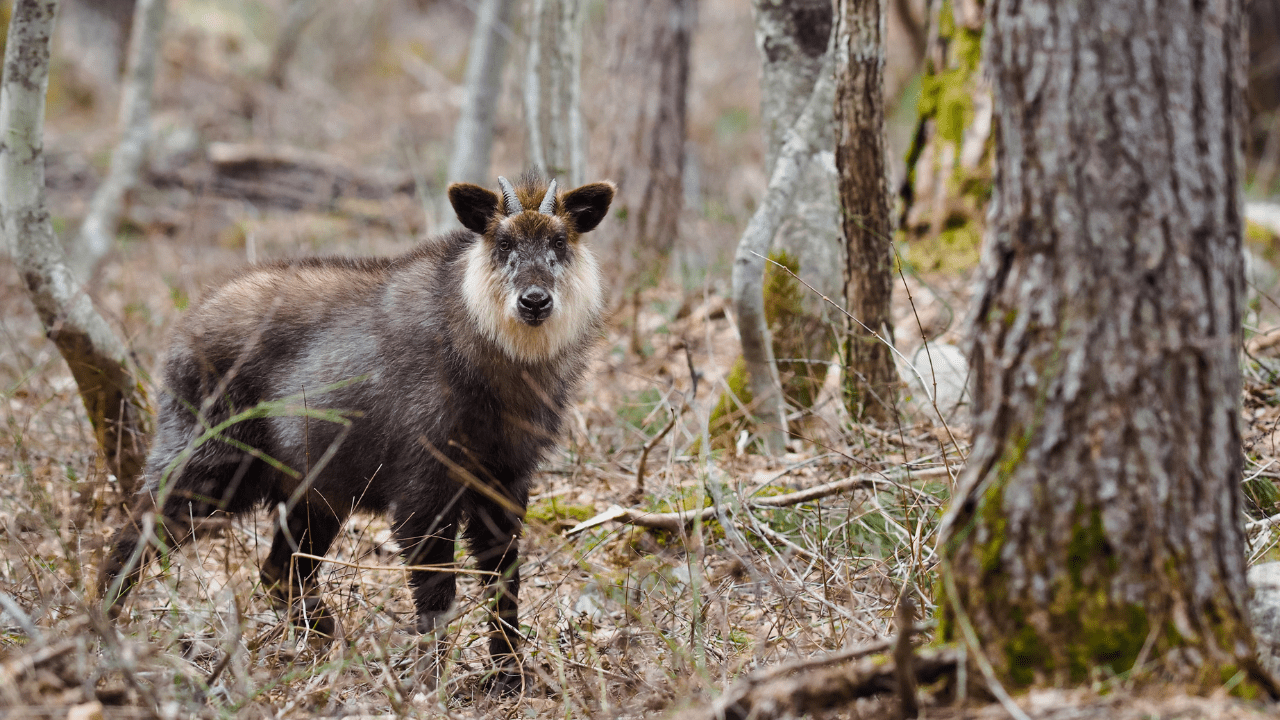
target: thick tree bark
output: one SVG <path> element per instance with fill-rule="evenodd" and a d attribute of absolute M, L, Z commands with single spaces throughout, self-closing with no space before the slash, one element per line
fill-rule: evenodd
<path fill-rule="evenodd" d="M 13 248 L 14 261 L 46 331 L 64 357 L 74 377 L 110 471 L 116 475 L 123 491 L 132 494 L 145 458 L 148 414 L 145 393 L 131 373 L 127 353 L 67 267 L 63 251 L 54 233 L 46 205 L 42 137 L 49 64 L 49 47 L 57 0 L 21 0 L 16 3 L 9 26 L 0 99 L 0 220 Z"/>
<path fill-rule="evenodd" d="M 558 177 L 570 187 L 576 187 L 585 182 L 585 141 L 580 99 L 580 79 L 583 23 L 585 12 L 584 0 L 531 0 L 529 23 L 529 45 L 524 86 L 527 162 L 552 177 Z"/>
<path fill-rule="evenodd" d="M 94 269 L 114 245 L 116 231 L 126 195 L 137 183 L 140 170 L 145 158 L 150 137 L 151 99 L 156 69 L 156 56 L 166 9 L 166 0 L 137 0 L 120 107 L 120 139 L 112 154 L 109 172 L 90 201 L 89 210 L 81 226 L 71 260 L 75 274 L 86 281 L 92 278 Z"/>
<path fill-rule="evenodd" d="M 956 497 L 941 529 L 945 595 L 942 635 L 955 639 L 969 622 L 996 671 L 1013 684 L 1083 682 L 1100 668 L 1123 673 L 1143 662 L 1143 670 L 1213 687 L 1243 668 L 1268 691 L 1276 690 L 1256 664 L 1246 610 L 1245 550 L 1240 508 L 1241 454 L 1239 349 L 1243 279 L 1240 147 L 1243 57 L 1240 2 L 1077 2 L 990 0 L 987 57 L 999 115 L 995 191 L 973 320 L 973 381 L 976 440 Z"/>
<path fill-rule="evenodd" d="M 687 86 L 689 73 L 691 35 L 695 19 L 695 0 L 632 0 L 608 3 L 606 14 L 609 53 L 606 62 L 614 91 L 612 106 L 606 109 L 603 120 L 607 135 L 603 154 L 602 176 L 615 181 L 619 189 L 611 208 L 616 220 L 601 226 L 596 239 L 605 266 L 615 271 L 615 289 L 628 288 L 657 272 L 675 244 L 683 197 L 683 181 Z"/>
<path fill-rule="evenodd" d="M 834 157 L 833 105 L 829 104 L 816 108 L 813 149 L 800 160 L 792 205 L 773 239 L 773 246 L 784 250 L 799 263 L 798 275 L 818 292 L 805 295 L 800 315 L 779 330 L 783 341 L 775 344 L 778 367 L 789 400 L 801 407 L 816 397 L 838 339 L 831 327 L 840 327 L 843 321 L 821 297 L 840 298 L 843 292 L 844 243 L 839 220 L 840 211 Z M 766 146 L 766 175 L 771 176 L 788 134 L 810 96 L 820 72 L 833 72 L 827 59 L 834 16 L 831 0 L 753 0 L 757 46 L 762 57 L 761 107 Z"/>
<path fill-rule="evenodd" d="M 898 377 L 890 345 L 893 340 L 891 313 L 892 271 L 892 231 L 885 159 L 883 78 L 884 58 L 884 10 L 881 0 L 837 0 L 836 91 L 835 105 L 836 155 L 846 249 L 845 296 L 848 312 L 853 316 L 846 347 L 846 390 L 852 416 L 884 423 L 894 416 Z"/>

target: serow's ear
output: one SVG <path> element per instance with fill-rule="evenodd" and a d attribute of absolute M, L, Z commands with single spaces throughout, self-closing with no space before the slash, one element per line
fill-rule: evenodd
<path fill-rule="evenodd" d="M 448 196 L 459 220 L 465 228 L 482 235 L 491 217 L 496 213 L 499 199 L 497 194 L 483 187 L 469 183 L 454 183 L 448 187 Z"/>
<path fill-rule="evenodd" d="M 565 194 L 562 198 L 563 206 L 578 233 L 587 233 L 594 229 L 602 220 L 606 214 L 616 191 L 616 186 L 611 182 L 599 182 L 581 186 Z"/>

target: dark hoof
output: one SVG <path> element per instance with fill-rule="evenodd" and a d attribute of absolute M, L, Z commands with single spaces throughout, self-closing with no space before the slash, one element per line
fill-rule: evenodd
<path fill-rule="evenodd" d="M 491 670 L 485 677 L 482 683 L 482 688 L 488 696 L 495 698 L 507 698 L 523 694 L 526 688 L 525 678 L 522 668 L 498 667 Z"/>

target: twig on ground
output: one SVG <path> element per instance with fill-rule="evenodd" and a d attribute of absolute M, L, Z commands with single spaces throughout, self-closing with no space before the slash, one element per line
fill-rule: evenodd
<path fill-rule="evenodd" d="M 679 412 L 673 412 L 670 420 L 657 435 L 644 444 L 637 466 L 635 488 L 635 493 L 641 497 L 645 489 L 644 484 L 647 460 L 650 453 L 674 427 L 684 410 L 683 406 Z"/>
<path fill-rule="evenodd" d="M 688 511 L 665 513 L 656 513 L 614 505 L 602 513 L 571 528 L 566 535 L 572 536 L 610 521 L 614 521 L 677 533 L 697 519 L 705 522 L 714 518 L 725 509 L 717 506 L 704 507 L 700 512 Z M 878 484 L 895 485 L 891 481 L 872 475 L 860 475 L 792 493 L 753 499 L 744 504 L 749 508 L 769 508 L 786 507 L 830 496 L 850 489 L 868 489 Z"/>
<path fill-rule="evenodd" d="M 917 687 L 913 657 L 914 649 L 911 642 L 913 630 L 915 607 L 914 593 L 909 587 L 899 602 L 896 615 L 896 621 L 898 628 L 898 636 L 894 650 L 895 670 L 903 718 L 917 718 L 919 711 L 916 695 Z"/>

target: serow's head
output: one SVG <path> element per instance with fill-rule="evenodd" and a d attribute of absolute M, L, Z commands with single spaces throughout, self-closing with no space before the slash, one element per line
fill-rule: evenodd
<path fill-rule="evenodd" d="M 501 195 L 475 184 L 455 183 L 448 188 L 449 199 L 462 225 L 481 236 L 468 251 L 463 291 L 468 309 L 482 332 L 517 360 L 534 361 L 548 359 L 592 329 L 599 316 L 603 299 L 597 261 L 580 236 L 594 229 L 606 215 L 616 189 L 611 182 L 590 183 L 560 195 L 555 179 L 548 184 L 539 178 L 526 175 L 516 187 L 500 176 Z"/>

